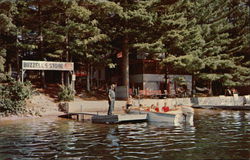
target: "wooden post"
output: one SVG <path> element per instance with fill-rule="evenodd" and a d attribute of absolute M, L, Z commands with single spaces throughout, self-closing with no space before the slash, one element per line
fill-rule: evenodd
<path fill-rule="evenodd" d="M 21 72 L 21 82 L 23 83 L 24 82 L 24 78 L 25 70 L 22 69 Z"/>
<path fill-rule="evenodd" d="M 77 114 L 77 120 L 80 121 L 84 120 L 84 115 L 82 114 Z"/>
<path fill-rule="evenodd" d="M 71 88 L 75 93 L 75 86 L 76 76 L 74 72 L 75 71 L 69 73 L 71 73 L 71 78 L 72 76 L 71 81 Z"/>

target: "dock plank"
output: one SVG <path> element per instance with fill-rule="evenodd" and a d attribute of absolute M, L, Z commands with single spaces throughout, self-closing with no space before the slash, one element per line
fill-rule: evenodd
<path fill-rule="evenodd" d="M 147 120 L 147 114 L 137 114 L 133 115 L 125 114 L 119 114 L 117 115 L 94 115 L 92 118 L 92 122 L 95 123 L 117 123 L 128 122 L 145 121 Z"/>

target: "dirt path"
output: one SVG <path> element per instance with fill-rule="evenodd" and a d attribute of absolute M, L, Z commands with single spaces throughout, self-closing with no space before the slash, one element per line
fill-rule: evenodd
<path fill-rule="evenodd" d="M 0 117 L 0 120 L 14 120 L 23 119 L 36 118 L 48 116 L 57 116 L 62 115 L 65 113 L 60 111 L 59 110 L 59 103 L 60 103 L 57 98 L 57 94 L 58 94 L 60 90 L 60 86 L 57 84 L 49 84 L 46 89 L 39 88 L 35 87 L 35 94 L 31 96 L 31 98 L 27 100 L 26 101 L 26 105 L 28 112 L 27 114 L 23 115 L 14 115 L 6 117 Z M 81 103 L 85 103 L 85 101 L 93 101 L 105 99 L 105 95 L 101 93 L 97 94 L 92 94 L 84 92 L 78 93 L 74 100 L 77 101 Z"/>

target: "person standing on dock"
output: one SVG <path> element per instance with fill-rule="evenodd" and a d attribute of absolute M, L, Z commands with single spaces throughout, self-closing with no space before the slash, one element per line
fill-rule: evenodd
<path fill-rule="evenodd" d="M 112 115 L 113 110 L 114 110 L 115 96 L 115 91 L 114 90 L 116 85 L 115 84 L 111 84 L 110 88 L 108 92 L 108 102 L 109 104 L 108 115 Z"/>

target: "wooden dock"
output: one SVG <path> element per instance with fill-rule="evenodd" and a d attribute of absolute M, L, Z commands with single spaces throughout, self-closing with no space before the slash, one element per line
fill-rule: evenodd
<path fill-rule="evenodd" d="M 106 113 L 88 112 L 73 112 L 71 113 L 67 113 L 67 116 L 70 118 L 75 119 L 79 121 L 87 120 L 91 120 L 94 123 L 119 123 L 130 122 L 147 121 L 147 114 L 136 114 L 132 115 L 128 114 L 120 114 L 110 115 L 106 115 Z"/>
<path fill-rule="evenodd" d="M 68 119 L 69 118 L 75 119 L 79 121 L 86 120 L 91 120 L 91 118 L 95 115 L 105 115 L 104 113 L 92 112 L 68 112 L 67 115 Z"/>
<path fill-rule="evenodd" d="M 95 123 L 119 123 L 130 122 L 147 121 L 147 114 L 136 114 L 132 115 L 128 114 L 119 114 L 115 115 L 94 115 L 92 118 L 92 122 Z"/>

